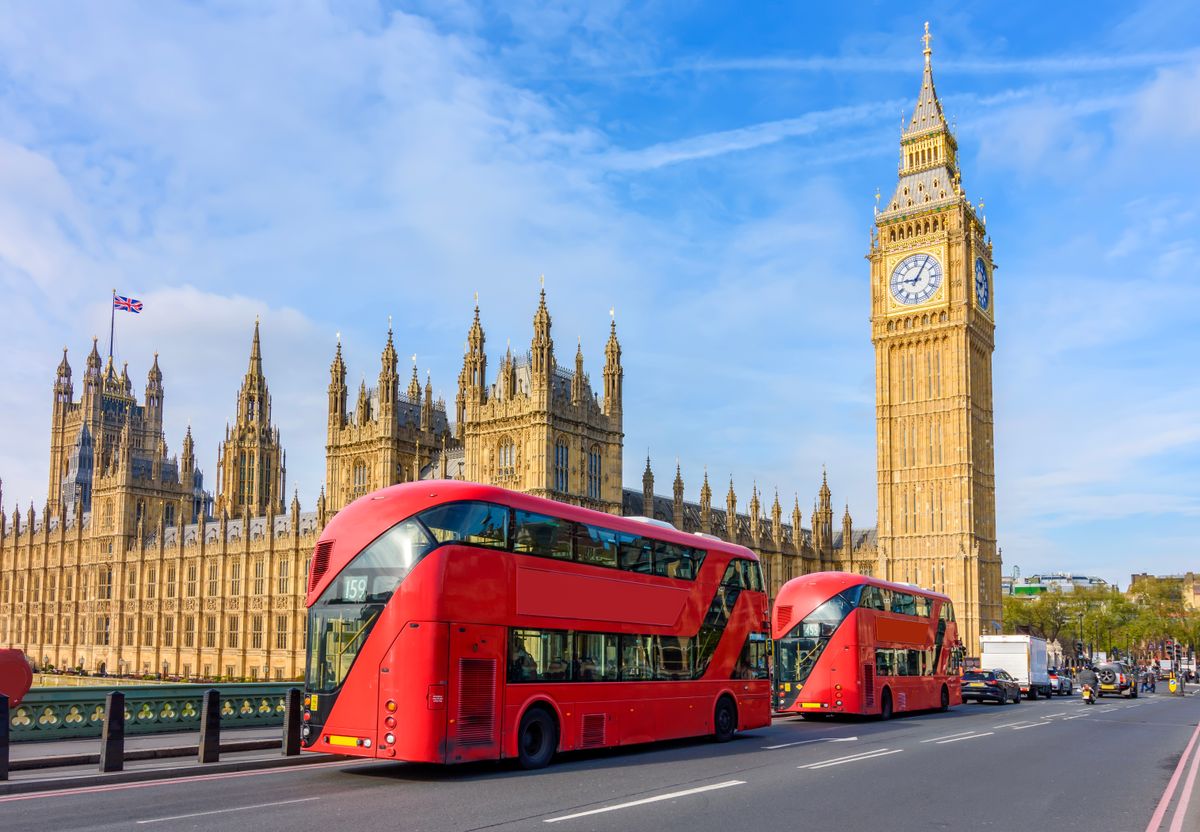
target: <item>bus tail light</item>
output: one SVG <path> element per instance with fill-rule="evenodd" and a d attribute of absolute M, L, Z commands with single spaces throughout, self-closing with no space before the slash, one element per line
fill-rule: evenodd
<path fill-rule="evenodd" d="M 390 715 L 385 718 L 384 722 L 386 727 L 390 729 L 394 728 L 396 724 L 395 718 Z"/>
<path fill-rule="evenodd" d="M 385 707 L 389 713 L 393 713 L 397 710 L 397 706 L 394 700 L 387 700 Z"/>
<path fill-rule="evenodd" d="M 389 733 L 385 735 L 385 741 L 390 745 L 395 743 L 395 737 L 393 733 Z"/>

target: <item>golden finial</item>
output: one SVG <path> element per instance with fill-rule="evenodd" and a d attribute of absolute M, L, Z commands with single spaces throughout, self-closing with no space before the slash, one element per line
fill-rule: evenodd
<path fill-rule="evenodd" d="M 539 278 L 540 284 L 540 288 L 544 290 L 545 281 L 544 274 L 541 274 Z"/>
<path fill-rule="evenodd" d="M 931 50 L 930 43 L 932 39 L 932 36 L 929 31 L 929 23 L 927 20 L 924 24 L 924 34 L 922 38 L 924 42 L 924 54 L 926 63 L 928 64 L 930 60 Z"/>
<path fill-rule="evenodd" d="M 479 301 L 479 294 L 476 290 L 476 292 L 474 292 L 474 300 L 476 307 L 478 307 Z"/>
<path fill-rule="evenodd" d="M 393 327 L 393 317 L 390 313 L 388 316 L 388 330 L 391 334 Z"/>
<path fill-rule="evenodd" d="M 614 320 L 615 322 L 615 305 L 614 307 L 610 307 L 610 318 Z"/>
<path fill-rule="evenodd" d="M 417 360 L 417 356 L 414 352 L 414 354 L 412 354 L 411 359 L 413 363 L 415 368 Z"/>
<path fill-rule="evenodd" d="M 338 345 L 340 346 L 341 344 L 341 335 L 340 331 L 336 331 L 336 340 Z"/>

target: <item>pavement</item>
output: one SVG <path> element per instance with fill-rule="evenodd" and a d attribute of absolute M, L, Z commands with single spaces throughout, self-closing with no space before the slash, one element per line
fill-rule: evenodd
<path fill-rule="evenodd" d="M 549 829 L 614 831 L 646 827 L 693 832 L 752 829 L 907 830 L 1009 829 L 1102 832 L 1191 832 L 1200 829 L 1200 698 L 1157 695 L 1131 700 L 1108 698 L 1088 707 L 1076 697 L 1022 702 L 1018 705 L 966 704 L 945 713 L 909 714 L 887 722 L 786 717 L 720 745 L 702 739 L 563 755 L 543 771 L 524 772 L 505 762 L 448 767 L 325 758 L 300 767 L 211 773 L 160 781 L 100 784 L 0 797 L 0 827 L 4 832 L 150 829 L 224 830 L 253 827 L 255 832 L 339 828 L 393 828 L 413 832 Z"/>

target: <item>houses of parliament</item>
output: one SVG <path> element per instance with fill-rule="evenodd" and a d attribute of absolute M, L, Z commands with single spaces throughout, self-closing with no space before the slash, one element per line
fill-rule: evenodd
<path fill-rule="evenodd" d="M 126 368 L 102 359 L 94 340 L 78 384 L 65 350 L 52 384 L 49 492 L 41 510 L 0 512 L 0 646 L 21 648 L 38 666 L 207 679 L 294 679 L 304 674 L 305 591 L 308 560 L 327 519 L 358 496 L 397 482 L 450 478 L 490 483 L 611 513 L 651 517 L 747 546 L 759 554 L 771 594 L 792 577 L 829 568 L 855 571 L 943 590 L 954 599 L 968 652 L 976 653 L 979 633 L 999 631 L 1000 565 L 996 543 L 991 388 L 993 250 L 981 212 L 969 203 L 960 182 L 956 144 L 934 89 L 927 34 L 923 81 L 911 121 L 901 135 L 901 171 L 894 195 L 876 214 L 871 244 L 871 336 L 875 347 L 879 516 L 877 528 L 855 528 L 847 507 L 836 525 L 831 490 L 823 473 L 806 529 L 797 497 L 786 511 L 777 493 L 737 494 L 733 481 L 715 506 L 707 472 L 690 500 L 678 464 L 665 497 L 647 457 L 640 490 L 624 488 L 623 366 L 615 319 L 610 322 L 599 383 L 594 390 L 581 345 L 565 367 L 557 360 L 545 290 L 537 298 L 528 350 L 506 350 L 490 374 L 484 329 L 476 303 L 451 413 L 414 367 L 405 387 L 390 325 L 384 339 L 376 384 L 350 389 L 339 339 L 329 370 L 325 485 L 311 511 L 287 494 L 285 447 L 274 425 L 257 321 L 231 423 L 218 449 L 215 481 L 207 489 L 189 428 L 172 456 L 163 431 L 165 380 L 155 355 L 139 402 Z"/>

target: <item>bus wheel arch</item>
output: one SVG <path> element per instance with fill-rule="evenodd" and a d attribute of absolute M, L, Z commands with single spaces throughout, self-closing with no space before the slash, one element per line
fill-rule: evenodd
<path fill-rule="evenodd" d="M 733 738 L 738 726 L 738 713 L 736 701 L 733 695 L 727 692 L 723 692 L 718 696 L 714 706 L 713 727 L 713 736 L 717 743 L 726 742 Z"/>
<path fill-rule="evenodd" d="M 884 686 L 880 699 L 880 708 L 879 719 L 885 721 L 891 719 L 893 712 L 893 699 L 891 690 L 889 686 Z"/>
<path fill-rule="evenodd" d="M 557 753 L 561 739 L 561 722 L 557 710 L 549 701 L 539 699 L 531 702 L 525 708 L 519 721 L 515 738 L 516 756 L 521 767 L 525 769 L 536 769 L 545 767 Z"/>

